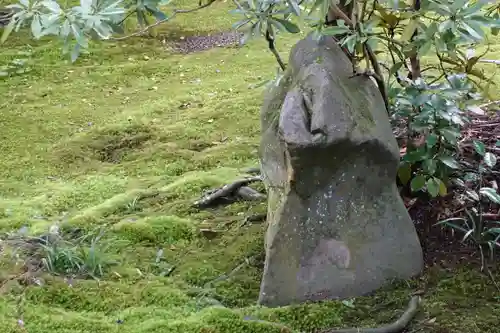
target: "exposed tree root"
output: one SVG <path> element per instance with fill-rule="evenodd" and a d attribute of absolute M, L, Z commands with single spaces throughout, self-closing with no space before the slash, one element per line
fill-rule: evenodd
<path fill-rule="evenodd" d="M 420 296 L 413 296 L 410 301 L 408 306 L 406 310 L 400 318 L 394 322 L 388 325 L 380 327 L 374 328 L 358 328 L 336 329 L 330 329 L 322 331 L 321 333 L 399 333 L 403 331 L 414 317 L 418 310 L 421 299 Z"/>
<path fill-rule="evenodd" d="M 230 184 L 225 185 L 221 188 L 209 190 L 202 198 L 194 203 L 193 206 L 197 208 L 207 208 L 216 206 L 222 204 L 230 204 L 239 201 L 253 201 L 264 200 L 267 196 L 247 186 L 251 183 L 262 181 L 261 175 L 238 180 Z"/>
<path fill-rule="evenodd" d="M 394 322 L 388 325 L 375 328 L 358 328 L 336 329 L 329 329 L 319 332 L 322 333 L 399 333 L 403 331 L 414 317 L 418 310 L 420 302 L 420 296 L 413 296 L 410 301 L 408 306 L 406 310 L 400 318 Z M 293 330 L 285 325 L 280 323 L 272 322 L 258 319 L 247 316 L 245 320 L 251 321 L 255 321 L 271 325 L 276 327 L 281 328 L 282 332 L 293 332 Z"/>

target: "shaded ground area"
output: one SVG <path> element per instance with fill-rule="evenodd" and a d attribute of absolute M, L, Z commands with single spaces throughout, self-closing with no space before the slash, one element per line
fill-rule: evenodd
<path fill-rule="evenodd" d="M 243 202 L 215 209 L 201 210 L 191 207 L 203 192 L 240 178 L 244 168 L 257 164 L 261 89 L 249 89 L 256 83 L 273 77 L 276 67 L 273 56 L 265 52 L 266 43 L 259 40 L 241 48 L 218 48 L 190 54 L 170 54 L 161 41 L 146 38 L 94 45 L 90 54 L 72 65 L 65 63 L 55 42 L 29 42 L 20 37 L 9 41 L 9 48 L 2 48 L 0 62 L 8 62 L 30 48 L 33 64 L 29 76 L 18 76 L 0 82 L 1 101 L 0 130 L 0 229 L 3 238 L 0 277 L 0 331 L 5 332 L 80 332 L 265 333 L 282 332 L 281 328 L 252 318 L 286 324 L 297 332 L 313 332 L 332 327 L 373 326 L 392 321 L 400 315 L 413 291 L 424 291 L 422 310 L 407 332 L 452 333 L 498 332 L 499 294 L 487 275 L 480 273 L 469 258 L 477 256 L 467 249 L 467 260 L 459 265 L 429 267 L 421 278 L 393 284 L 371 296 L 354 299 L 351 303 L 327 302 L 274 309 L 259 308 L 254 305 L 258 295 L 265 225 L 261 223 L 242 223 L 247 216 L 264 213 L 266 208 L 263 202 Z M 46 234 L 52 225 L 58 225 L 71 248 L 78 241 L 87 265 L 104 271 L 98 283 L 88 274 L 68 279 L 62 274 L 32 273 L 50 257 L 46 248 L 38 258 L 26 252 L 42 248 L 39 242 L 26 237 L 25 233 Z M 462 256 L 456 247 L 442 247 L 455 239 L 431 227 L 442 204 L 420 201 L 410 210 L 419 229 L 429 263 Z M 181 16 L 164 30 L 185 31 L 185 36 L 209 35 L 217 31 L 229 31 L 233 19 L 226 15 L 230 4 L 220 2 L 200 14 Z M 284 55 L 295 41 L 289 36 L 281 36 L 279 46 Z M 500 48 L 492 45 L 492 50 L 500 55 Z M 100 227 L 107 232 L 99 238 Z M 12 251 L 21 247 L 25 254 Z"/>
<path fill-rule="evenodd" d="M 424 250 L 427 266 L 437 265 L 447 268 L 452 268 L 465 263 L 471 264 L 477 267 L 481 267 L 482 263 L 481 253 L 477 245 L 470 241 L 462 241 L 464 235 L 456 232 L 449 228 L 433 225 L 438 221 L 448 218 L 465 216 L 465 209 L 472 209 L 475 205 L 469 200 L 464 200 L 466 190 L 474 190 L 478 182 L 465 182 L 466 188 L 454 186 L 447 196 L 433 199 L 421 198 L 414 200 L 407 199 L 410 213 L 419 233 Z M 483 106 L 488 113 L 472 115 L 472 121 L 463 131 L 459 145 L 460 151 L 458 159 L 462 165 L 472 171 L 478 170 L 481 158 L 473 148 L 474 140 L 481 140 L 485 145 L 485 150 L 496 154 L 500 151 L 499 147 L 500 137 L 500 119 L 497 102 Z M 483 202 L 482 206 L 483 212 L 482 216 L 492 223 L 498 224 L 500 219 L 498 204 Z M 491 185 L 494 189 L 500 181 L 500 168 L 497 164 L 490 173 L 485 173 L 482 178 L 482 184 Z M 488 266 L 496 270 L 499 257 L 498 251 Z"/>

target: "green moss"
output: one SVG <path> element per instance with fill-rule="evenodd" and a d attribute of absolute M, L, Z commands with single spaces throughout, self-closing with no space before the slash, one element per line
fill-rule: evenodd
<path fill-rule="evenodd" d="M 148 124 L 134 123 L 130 121 L 123 124 L 114 124 L 101 127 L 97 127 L 91 122 L 88 123 L 88 129 L 82 128 L 82 132 L 75 134 L 70 140 L 61 142 L 56 145 L 54 155 L 67 165 L 76 161 L 88 163 L 93 160 L 105 163 L 118 163 L 122 161 L 135 150 L 139 150 L 149 141 L 154 139 L 154 124 Z"/>
<path fill-rule="evenodd" d="M 114 225 L 113 228 L 118 234 L 136 243 L 144 243 L 163 244 L 166 246 L 180 242 L 192 241 L 196 235 L 196 229 L 193 222 L 191 221 L 174 216 L 158 216 L 156 217 L 150 217 L 134 221 L 128 220 L 122 221 Z"/>
<path fill-rule="evenodd" d="M 124 332 L 240 333 L 282 332 L 280 327 L 262 321 L 280 322 L 299 332 L 331 327 L 370 326 L 393 321 L 406 305 L 410 290 L 426 289 L 423 308 L 413 327 L 430 333 L 497 332 L 498 293 L 473 267 L 451 272 L 430 271 L 421 279 L 388 287 L 371 296 L 354 299 L 354 309 L 335 301 L 271 309 L 255 307 L 263 267 L 258 264 L 248 265 L 224 279 L 213 281 L 230 272 L 247 258 L 262 255 L 265 224 L 240 228 L 239 224 L 246 215 L 265 211 L 265 203 L 238 203 L 228 207 L 199 211 L 191 206 L 206 190 L 218 187 L 241 176 L 240 168 L 256 165 L 260 130 L 259 114 L 263 89 L 248 89 L 252 85 L 272 77 L 277 66 L 264 41 L 254 41 L 241 49 L 221 48 L 188 55 L 171 54 L 165 49 L 162 40 L 229 29 L 235 18 L 227 15 L 232 2 L 218 2 L 206 10 L 180 16 L 156 30 L 158 38 L 134 38 L 121 42 L 93 43 L 89 52 L 72 65 L 60 55 L 59 42 L 49 40 L 31 41 L 21 34 L 10 39 L 1 50 L 0 65 L 13 59 L 29 45 L 32 50 L 33 72 L 0 82 L 2 101 L 0 141 L 0 230 L 8 231 L 27 225 L 32 233 L 45 232 L 52 223 L 60 223 L 70 229 L 78 225 L 85 232 L 95 225 L 112 226 L 103 241 L 111 245 L 106 251 L 117 261 L 100 282 L 75 280 L 71 288 L 60 278 L 46 278 L 43 287 L 30 286 L 22 296 L 18 287 L 6 292 L 0 300 L 0 319 L 2 332 L 19 332 L 17 321 L 22 312 L 27 332 Z M 19 267 L 5 257 L 0 262 L 2 281 L 19 273 Z M 284 57 L 299 35 L 281 35 L 277 46 Z M 201 224 L 224 231 L 211 241 L 196 231 Z M 172 6 L 193 7 L 193 2 L 175 0 Z M 499 54 L 500 47 L 493 44 L 491 58 Z M 158 249 L 163 249 L 163 257 L 157 262 Z M 209 306 L 218 302 L 229 308 Z M 245 320 L 246 315 L 260 320 Z M 491 71 L 492 64 L 481 67 Z"/>

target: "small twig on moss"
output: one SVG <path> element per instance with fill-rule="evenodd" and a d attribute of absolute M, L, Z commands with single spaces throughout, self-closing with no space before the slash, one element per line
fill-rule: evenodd
<path fill-rule="evenodd" d="M 206 208 L 217 204 L 218 201 L 223 200 L 231 202 L 237 201 L 239 199 L 237 198 L 249 201 L 258 200 L 264 199 L 266 196 L 259 192 L 246 186 L 251 183 L 259 181 L 263 181 L 262 180 L 261 176 L 255 176 L 244 179 L 238 180 L 230 184 L 225 185 L 221 188 L 209 191 L 204 197 L 194 203 L 193 206 L 197 208 Z"/>
<path fill-rule="evenodd" d="M 204 286 L 204 288 L 208 288 L 217 282 L 223 281 L 228 279 L 239 271 L 246 266 L 250 264 L 253 259 L 254 261 L 254 257 L 246 257 L 243 262 L 242 262 L 228 273 L 229 274 L 223 274 L 211 281 L 207 282 Z"/>
<path fill-rule="evenodd" d="M 252 261 L 255 260 L 255 257 L 246 257 L 242 263 L 241 263 L 232 270 L 227 274 L 223 274 L 212 280 L 206 283 L 205 284 L 202 289 L 197 295 L 197 299 L 201 299 L 202 297 L 206 297 L 207 294 L 210 293 L 213 284 L 217 282 L 223 281 L 228 279 L 239 271 L 246 266 L 251 264 Z"/>
<path fill-rule="evenodd" d="M 147 32 L 152 28 L 162 24 L 172 19 L 178 14 L 182 14 L 191 13 L 210 6 L 217 0 L 210 0 L 205 4 L 204 4 L 192 9 L 175 9 L 170 16 L 162 20 L 157 21 L 153 24 L 150 25 L 146 27 L 141 30 L 129 35 L 121 37 L 111 37 L 106 40 L 119 41 L 124 40 L 129 38 L 138 36 L 142 35 Z"/>

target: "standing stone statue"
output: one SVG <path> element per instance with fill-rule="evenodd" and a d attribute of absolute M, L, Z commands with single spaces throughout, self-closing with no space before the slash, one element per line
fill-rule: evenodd
<path fill-rule="evenodd" d="M 396 176 L 399 160 L 399 150 L 391 129 L 384 102 L 376 85 L 366 76 L 353 77 L 352 63 L 332 38 L 324 37 L 317 41 L 310 35 L 295 45 L 291 52 L 288 68 L 278 85 L 268 93 L 261 111 L 262 135 L 260 158 L 262 171 L 268 194 L 268 229 L 266 237 L 266 257 L 259 303 L 266 306 L 280 306 L 298 302 L 355 297 L 371 292 L 393 279 L 405 279 L 419 274 L 423 267 L 422 249 L 413 224 L 397 191 Z"/>

